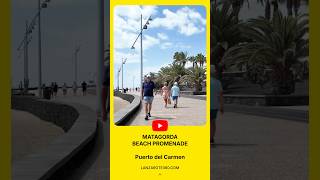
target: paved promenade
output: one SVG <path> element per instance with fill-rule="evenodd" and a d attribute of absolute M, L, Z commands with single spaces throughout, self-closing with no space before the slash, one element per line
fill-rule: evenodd
<path fill-rule="evenodd" d="M 300 180 L 308 180 L 308 123 L 295 121 L 291 121 L 277 118 L 270 118 L 263 116 L 256 116 L 230 112 L 226 106 L 226 113 L 217 120 L 217 128 L 216 141 L 217 145 L 211 147 L 211 180 Z"/>
<path fill-rule="evenodd" d="M 118 97 L 114 97 L 114 111 L 115 113 L 119 111 L 120 109 L 125 108 L 125 106 L 129 105 L 130 104 L 129 102 Z"/>
<path fill-rule="evenodd" d="M 152 117 L 148 121 L 144 120 L 145 116 L 145 112 L 144 108 L 141 108 L 136 116 L 132 118 L 128 125 L 141 126 L 139 125 L 147 126 L 151 125 L 153 119 L 165 119 L 169 121 L 169 125 L 194 126 L 200 125 L 204 125 L 206 121 L 206 101 L 202 100 L 182 97 L 178 98 L 178 108 L 173 108 L 173 100 L 172 104 L 165 108 L 162 96 L 156 95 L 153 102 L 152 107 L 151 113 Z M 136 92 L 135 95 L 141 95 Z M 141 104 L 144 106 L 144 103 Z"/>
<path fill-rule="evenodd" d="M 35 153 L 45 148 L 54 140 L 58 137 L 64 134 L 63 129 L 49 122 L 42 120 L 30 113 L 22 111 L 12 110 L 12 141 L 12 162 L 22 159 L 29 154 Z"/>

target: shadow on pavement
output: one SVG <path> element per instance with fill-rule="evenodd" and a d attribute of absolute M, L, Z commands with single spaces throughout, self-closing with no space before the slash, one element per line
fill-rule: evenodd
<path fill-rule="evenodd" d="M 225 147 L 243 147 L 254 146 L 258 146 L 258 144 L 245 144 L 231 143 L 214 143 L 216 144 L 211 144 L 211 147 L 220 147 L 218 146 Z"/>

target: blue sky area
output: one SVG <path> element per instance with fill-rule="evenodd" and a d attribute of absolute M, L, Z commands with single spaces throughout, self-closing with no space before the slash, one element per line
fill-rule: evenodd
<path fill-rule="evenodd" d="M 199 53 L 206 54 L 206 14 L 205 7 L 199 6 L 117 6 L 114 10 L 115 15 L 114 20 L 114 70 L 115 77 L 114 86 L 117 87 L 117 71 L 121 65 L 121 58 L 127 58 L 127 62 L 124 66 L 124 87 L 132 88 L 134 82 L 134 86 L 139 86 L 140 68 L 140 40 L 136 43 L 134 51 L 130 49 L 139 32 L 140 26 L 140 17 L 143 13 L 143 25 L 150 15 L 153 19 L 148 27 L 148 29 L 143 31 L 144 70 L 144 74 L 148 74 L 150 72 L 156 72 L 162 67 L 172 63 L 174 51 L 185 51 L 190 57 Z M 120 77 L 120 89 L 121 87 L 121 75 Z"/>

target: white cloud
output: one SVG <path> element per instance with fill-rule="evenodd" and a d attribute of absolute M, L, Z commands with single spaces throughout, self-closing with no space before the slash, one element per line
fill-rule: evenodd
<path fill-rule="evenodd" d="M 161 13 L 165 16 L 162 18 L 155 18 L 150 25 L 151 28 L 163 27 L 169 30 L 176 28 L 178 29 L 178 32 L 184 35 L 189 36 L 203 32 L 205 30 L 206 18 L 202 17 L 200 13 L 188 7 L 183 7 L 175 12 L 165 9 Z"/>
<path fill-rule="evenodd" d="M 141 24 L 140 19 L 142 13 L 143 15 L 143 22 L 146 22 L 147 18 L 157 13 L 157 6 L 118 6 L 115 8 L 114 25 L 114 37 L 115 35 L 114 44 L 115 49 L 129 49 L 137 37 L 139 33 Z M 156 37 L 144 35 L 144 41 L 143 45 L 145 50 L 155 45 L 160 43 L 160 40 Z M 140 41 L 136 41 L 138 42 L 134 45 L 138 50 L 140 47 Z"/>
<path fill-rule="evenodd" d="M 157 33 L 157 37 L 162 40 L 167 40 L 168 38 L 168 36 L 164 33 Z"/>
<path fill-rule="evenodd" d="M 165 43 L 161 43 L 160 48 L 163 49 L 167 49 L 172 47 L 173 45 L 173 43 L 169 42 L 163 42 Z"/>

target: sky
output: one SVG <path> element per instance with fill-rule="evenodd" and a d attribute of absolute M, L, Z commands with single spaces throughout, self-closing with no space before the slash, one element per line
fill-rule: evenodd
<path fill-rule="evenodd" d="M 97 1 L 89 0 L 51 0 L 47 8 L 42 10 L 42 60 L 43 82 L 47 84 L 55 81 L 60 85 L 64 82 L 71 84 L 74 79 L 74 51 L 76 46 L 81 45 L 79 54 L 78 69 L 78 77 L 79 81 L 95 79 L 96 65 L 98 45 L 98 38 L 97 34 L 98 30 L 98 16 L 97 12 L 98 6 Z M 12 41 L 12 50 L 11 54 L 12 86 L 17 87 L 20 80 L 23 80 L 23 52 L 20 58 L 17 48 L 23 38 L 25 27 L 25 21 L 33 18 L 37 11 L 37 4 L 38 0 L 12 0 L 12 35 L 11 33 Z M 32 34 L 32 40 L 29 47 L 29 76 L 31 86 L 37 86 L 38 80 L 38 32 L 36 27 Z M 109 3 L 107 3 L 106 14 L 109 14 L 108 9 Z M 110 39 L 105 39 L 107 45 Z M 105 20 L 109 20 L 108 15 Z"/>
<path fill-rule="evenodd" d="M 140 29 L 140 21 L 141 13 L 143 16 L 143 25 L 151 15 L 152 20 L 148 26 L 148 29 L 143 31 L 143 66 L 144 75 L 150 72 L 157 72 L 160 68 L 172 63 L 174 52 L 180 51 L 187 52 L 188 56 L 196 55 L 199 53 L 206 55 L 206 12 L 204 7 L 200 6 L 134 6 L 117 6 L 114 10 L 114 75 L 115 79 L 114 84 L 116 88 L 118 83 L 117 78 L 118 70 L 121 65 L 122 59 L 127 59 L 126 63 L 124 66 L 124 87 L 126 88 L 139 87 L 140 69 L 140 38 L 137 42 L 133 51 L 131 47 L 139 33 Z M 120 89 L 121 87 L 121 74 L 120 76 Z"/>

